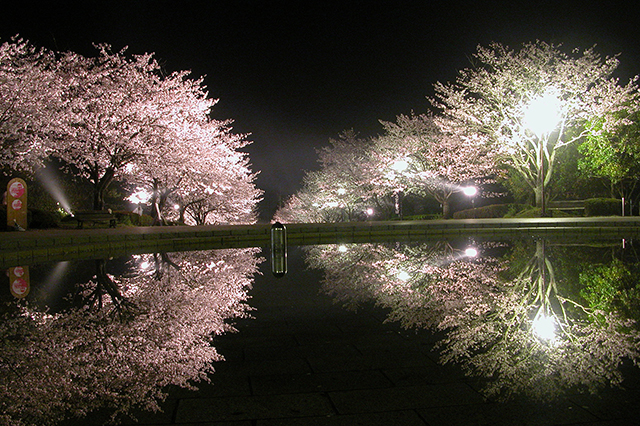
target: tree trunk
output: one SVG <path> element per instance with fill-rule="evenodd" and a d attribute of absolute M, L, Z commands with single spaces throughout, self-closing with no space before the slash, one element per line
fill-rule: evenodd
<path fill-rule="evenodd" d="M 543 207 L 542 206 L 542 198 L 543 200 L 542 191 L 542 187 L 538 185 L 539 186 L 534 187 L 533 189 L 535 197 L 535 206 L 539 208 Z"/>
<path fill-rule="evenodd" d="M 110 184 L 113 180 L 115 172 L 112 168 L 107 168 L 103 176 L 95 181 L 94 189 L 93 210 L 104 210 L 105 206 L 104 195 Z"/>
<path fill-rule="evenodd" d="M 450 202 L 448 198 L 445 199 L 441 201 L 442 207 L 443 218 L 446 219 L 450 219 L 452 215 L 450 206 Z"/>

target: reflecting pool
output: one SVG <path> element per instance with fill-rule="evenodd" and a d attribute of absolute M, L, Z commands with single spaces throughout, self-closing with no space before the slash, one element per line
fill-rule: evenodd
<path fill-rule="evenodd" d="M 268 247 L 133 255 L 120 258 L 45 264 L 9 271 L 4 278 L 1 364 L 2 419 L 7 424 L 96 424 L 113 418 L 130 422 L 131 415 L 144 424 L 395 424 L 617 424 L 635 424 L 640 413 L 640 375 L 635 363 L 640 355 L 640 258 L 635 241 L 619 239 L 583 240 L 575 236 L 570 238 L 466 239 L 401 243 L 391 242 L 290 247 L 288 273 L 279 279 L 271 275 Z M 22 276 L 30 282 L 14 286 Z"/>

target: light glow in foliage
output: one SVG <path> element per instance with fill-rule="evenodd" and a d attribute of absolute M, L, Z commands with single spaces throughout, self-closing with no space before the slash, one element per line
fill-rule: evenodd
<path fill-rule="evenodd" d="M 403 281 L 406 281 L 410 279 L 410 275 L 406 272 L 405 271 L 401 271 L 397 274 L 397 278 Z"/>
<path fill-rule="evenodd" d="M 554 90 L 547 90 L 544 94 L 533 99 L 525 110 L 524 119 L 525 126 L 533 132 L 538 137 L 553 131 L 562 118 L 562 106 L 561 101 Z"/>
<path fill-rule="evenodd" d="M 544 312 L 540 311 L 534 320 L 532 326 L 534 334 L 541 340 L 549 342 L 553 342 L 556 338 L 556 322 L 554 316 L 547 316 Z"/>
<path fill-rule="evenodd" d="M 478 254 L 478 252 L 476 248 L 472 247 L 469 247 L 465 249 L 465 256 L 470 257 L 476 257 Z"/>

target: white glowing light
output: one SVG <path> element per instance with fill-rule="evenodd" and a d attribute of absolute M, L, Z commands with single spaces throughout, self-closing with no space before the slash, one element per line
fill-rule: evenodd
<path fill-rule="evenodd" d="M 524 121 L 525 126 L 533 132 L 536 136 L 541 136 L 552 131 L 562 119 L 562 106 L 561 102 L 554 90 L 547 90 L 544 94 L 533 99 L 525 110 Z"/>
<path fill-rule="evenodd" d="M 397 274 L 397 278 L 403 281 L 406 281 L 410 279 L 410 275 L 406 272 L 404 271 L 402 271 Z"/>
<path fill-rule="evenodd" d="M 338 247 L 338 251 L 341 252 L 345 252 L 347 251 L 347 247 L 345 245 L 341 245 Z"/>
<path fill-rule="evenodd" d="M 552 316 L 547 317 L 544 313 L 540 312 L 536 317 L 533 322 L 532 326 L 534 334 L 539 338 L 546 341 L 551 341 L 555 339 L 556 335 L 556 325 L 555 318 Z"/>
<path fill-rule="evenodd" d="M 404 160 L 398 160 L 394 162 L 391 167 L 392 169 L 398 172 L 402 172 L 407 169 L 409 165 L 408 161 Z"/>
<path fill-rule="evenodd" d="M 146 203 L 151 198 L 151 194 L 145 191 L 138 191 L 138 192 L 131 194 L 128 198 L 128 200 L 135 204 Z"/>
<path fill-rule="evenodd" d="M 372 216 L 374 214 L 374 210 L 373 208 L 369 208 L 366 210 L 366 214 L 370 216 Z"/>
<path fill-rule="evenodd" d="M 338 202 L 328 202 L 327 205 L 328 207 L 333 208 L 340 206 Z"/>
<path fill-rule="evenodd" d="M 463 193 L 467 196 L 471 196 L 469 197 L 475 196 L 477 192 L 477 188 L 472 186 L 467 187 L 463 188 Z"/>
<path fill-rule="evenodd" d="M 469 247 L 465 249 L 465 256 L 470 257 L 476 257 L 478 254 L 478 250 L 472 247 Z"/>
<path fill-rule="evenodd" d="M 174 204 L 174 209 L 176 210 L 180 210 L 180 205 L 178 204 Z"/>
<path fill-rule="evenodd" d="M 144 270 L 145 269 L 149 268 L 150 264 L 148 261 L 145 261 L 141 262 L 139 266 L 140 266 L 140 268 Z"/>
<path fill-rule="evenodd" d="M 346 192 L 347 191 L 343 188 L 339 188 L 337 192 L 340 195 L 344 195 Z"/>

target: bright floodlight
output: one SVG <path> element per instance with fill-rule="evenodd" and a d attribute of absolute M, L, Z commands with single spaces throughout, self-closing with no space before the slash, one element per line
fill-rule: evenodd
<path fill-rule="evenodd" d="M 471 196 L 469 197 L 475 196 L 477 192 L 477 188 L 472 186 L 467 187 L 463 188 L 463 193 L 467 196 Z"/>
<path fill-rule="evenodd" d="M 553 316 L 546 316 L 544 313 L 540 312 L 534 320 L 532 325 L 534 334 L 539 338 L 546 341 L 551 341 L 555 339 L 556 335 L 556 324 L 555 320 Z"/>
<path fill-rule="evenodd" d="M 404 160 L 398 160 L 394 162 L 391 167 L 392 169 L 398 172 L 402 172 L 407 169 L 409 165 L 408 161 Z"/>
<path fill-rule="evenodd" d="M 524 120 L 525 126 L 532 131 L 535 135 L 540 136 L 550 132 L 555 128 L 562 118 L 561 102 L 554 90 L 547 90 L 544 94 L 532 99 L 525 111 Z"/>

